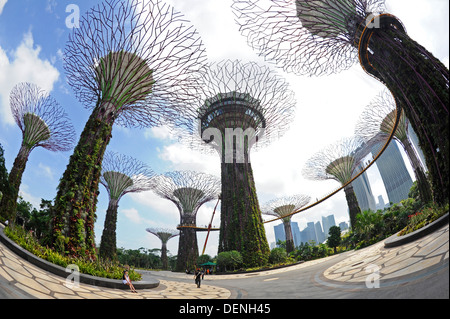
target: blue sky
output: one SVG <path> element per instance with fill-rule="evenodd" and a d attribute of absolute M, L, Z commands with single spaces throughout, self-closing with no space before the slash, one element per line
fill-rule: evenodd
<path fill-rule="evenodd" d="M 304 162 L 318 150 L 342 137 L 352 135 L 356 121 L 366 104 L 384 87 L 366 74 L 356 65 L 350 69 L 339 74 L 321 78 L 298 77 L 290 74 L 283 74 L 290 83 L 297 96 L 297 115 L 292 127 L 280 141 L 252 155 L 254 173 L 260 204 L 279 196 L 303 193 L 315 198 L 324 195 L 339 185 L 333 181 L 312 182 L 302 179 L 301 170 Z M 76 2 L 82 14 L 100 1 L 46 0 L 0 0 L 0 142 L 5 150 L 6 167 L 10 169 L 21 144 L 21 132 L 13 121 L 9 109 L 9 92 L 16 83 L 26 81 L 35 83 L 51 93 L 68 113 L 79 136 L 90 113 L 75 99 L 72 89 L 67 85 L 63 68 L 62 54 L 70 29 L 66 27 L 67 6 Z M 192 169 L 220 176 L 220 164 L 217 155 L 206 155 L 190 150 L 171 139 L 164 128 L 126 129 L 115 125 L 109 150 L 127 154 L 147 163 L 158 173 L 174 170 Z M 225 58 L 251 60 L 264 63 L 246 44 L 245 40 L 239 33 L 230 8 L 231 0 L 167 0 L 178 9 L 197 27 L 207 48 L 208 58 L 212 61 L 220 60 Z M 179 223 L 179 215 L 174 205 L 150 192 L 126 195 L 120 200 L 117 233 L 118 245 L 127 248 L 160 248 L 159 239 L 144 230 L 148 227 L 174 228 Z M 411 37 L 426 47 L 448 66 L 449 57 L 448 38 L 449 21 L 448 16 L 448 0 L 415 1 L 397 0 L 387 0 L 388 11 L 398 16 L 402 21 Z M 21 195 L 38 207 L 41 198 L 52 199 L 56 196 L 56 188 L 68 162 L 71 152 L 57 153 L 38 148 L 31 153 L 22 181 Z M 308 221 L 320 221 L 322 215 L 335 214 L 337 222 L 348 220 L 344 193 L 340 192 L 325 203 L 294 217 L 302 230 Z M 95 229 L 97 242 L 100 240 L 108 201 L 106 190 L 101 185 Z M 198 215 L 197 224 L 203 225 L 209 222 L 215 202 L 210 202 L 201 208 Z M 375 197 L 385 194 L 375 167 L 369 173 Z M 217 253 L 218 233 L 213 233 L 206 252 L 213 256 Z M 275 223 L 265 225 L 269 242 L 274 241 L 273 227 Z M 178 238 L 169 240 L 168 248 L 174 255 L 177 251 Z M 346 94 L 349 82 L 357 93 L 350 96 Z M 203 246 L 205 234 L 201 233 L 198 237 L 200 251 Z M 219 225 L 220 215 L 216 214 L 214 224 Z M 323 94 L 323 88 L 327 89 L 327 94 Z"/>

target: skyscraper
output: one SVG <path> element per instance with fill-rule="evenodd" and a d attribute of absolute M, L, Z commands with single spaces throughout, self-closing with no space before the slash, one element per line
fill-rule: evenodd
<path fill-rule="evenodd" d="M 376 205 L 368 177 L 366 171 L 355 180 L 352 183 L 358 202 L 361 211 L 369 210 L 376 211 Z M 357 169 L 355 173 L 359 173 L 363 168 L 363 164 L 360 164 Z"/>
<path fill-rule="evenodd" d="M 278 241 L 284 241 L 286 240 L 284 227 L 282 223 L 274 226 L 275 242 L 278 243 Z"/>
<path fill-rule="evenodd" d="M 376 162 L 378 168 L 384 184 L 388 196 L 389 202 L 398 203 L 402 200 L 408 198 L 408 194 L 413 182 L 411 177 L 405 165 L 403 158 L 395 141 L 392 141 Z M 372 148 L 372 154 L 377 155 L 383 145 L 380 143 Z"/>
<path fill-rule="evenodd" d="M 316 238 L 314 222 L 308 222 L 307 225 L 307 227 L 301 232 L 302 236 L 302 241 L 304 242 L 315 241 L 313 242 L 317 243 L 317 238 Z"/>
<path fill-rule="evenodd" d="M 294 246 L 297 247 L 299 246 L 302 241 L 301 234 L 299 227 L 297 222 L 292 222 L 291 220 L 291 228 L 294 241 Z"/>
<path fill-rule="evenodd" d="M 326 216 L 322 216 L 322 220 L 324 235 L 325 233 L 325 238 L 328 238 L 329 228 L 336 225 L 334 217 L 334 215 L 330 214 L 332 215 Z"/>
<path fill-rule="evenodd" d="M 320 221 L 317 221 L 315 224 L 315 225 L 316 243 L 319 244 L 324 242 L 326 237 L 322 229 L 322 227 Z"/>

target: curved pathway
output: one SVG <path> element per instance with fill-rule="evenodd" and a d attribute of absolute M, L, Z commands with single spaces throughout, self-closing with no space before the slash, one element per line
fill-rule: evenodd
<path fill-rule="evenodd" d="M 224 299 L 229 298 L 231 294 L 229 290 L 223 288 L 205 285 L 198 289 L 192 280 L 189 282 L 181 282 L 160 280 L 159 288 L 138 290 L 138 293 L 131 293 L 128 288 L 124 290 L 98 287 L 81 283 L 77 286 L 73 284 L 66 284 L 66 279 L 55 275 L 45 271 L 20 258 L 12 252 L 2 243 L 0 243 L 0 299 L 11 298 L 20 299 L 24 298 L 53 299 L 120 299 L 124 298 L 131 299 L 202 299 Z"/>
<path fill-rule="evenodd" d="M 20 258 L 0 243 L 0 298 L 82 298 L 86 299 L 109 298 L 189 299 L 232 299 L 257 298 L 261 299 L 276 298 L 280 299 L 295 298 L 449 298 L 449 228 L 447 224 L 431 234 L 408 244 L 392 248 L 385 248 L 383 242 L 357 251 L 353 251 L 280 269 L 251 273 L 231 275 L 216 275 L 206 276 L 200 289 L 196 287 L 191 275 L 163 271 L 159 272 L 143 272 L 143 280 L 150 277 L 160 279 L 160 286 L 154 289 L 140 290 L 136 295 L 126 290 L 104 288 L 81 284 L 77 287 L 66 286 L 65 278 L 50 274 Z"/>

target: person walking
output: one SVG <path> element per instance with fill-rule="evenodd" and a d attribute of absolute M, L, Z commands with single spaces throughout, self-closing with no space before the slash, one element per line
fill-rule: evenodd
<path fill-rule="evenodd" d="M 202 273 L 200 269 L 198 267 L 195 271 L 194 276 L 195 283 L 197 284 L 197 288 L 200 288 L 201 282 L 201 277 Z"/>

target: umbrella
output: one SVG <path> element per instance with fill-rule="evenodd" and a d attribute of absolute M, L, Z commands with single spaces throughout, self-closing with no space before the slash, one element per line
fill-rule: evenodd
<path fill-rule="evenodd" d="M 212 262 L 207 262 L 199 265 L 202 266 L 214 266 L 217 264 Z"/>

